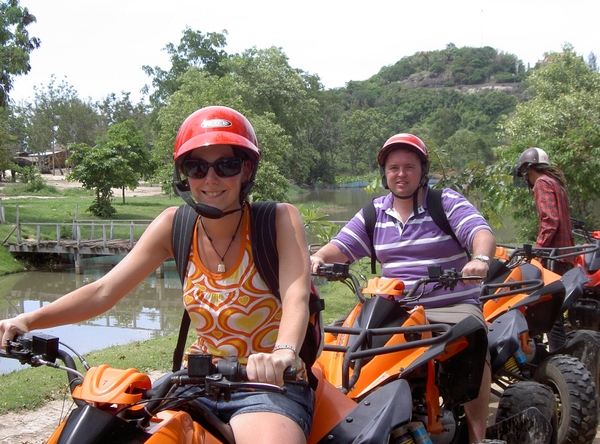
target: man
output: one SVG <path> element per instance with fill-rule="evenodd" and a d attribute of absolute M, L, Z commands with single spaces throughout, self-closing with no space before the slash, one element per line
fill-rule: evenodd
<path fill-rule="evenodd" d="M 539 221 L 539 230 L 535 245 L 536 248 L 560 248 L 574 245 L 568 198 L 566 190 L 566 180 L 563 173 L 559 168 L 550 165 L 548 153 L 539 148 L 533 147 L 525 150 L 519 158 L 516 171 L 523 178 L 533 193 Z M 549 335 L 549 343 L 550 351 L 554 352 L 563 346 L 567 340 L 563 320 L 560 316 L 556 321 Z M 576 256 L 572 256 L 557 260 L 542 259 L 542 265 L 561 276 L 574 267 Z"/>
<path fill-rule="evenodd" d="M 442 196 L 442 205 L 457 240 L 443 231 L 432 219 L 428 211 L 426 197 L 429 191 L 428 176 L 430 162 L 427 149 L 422 140 L 411 134 L 402 133 L 391 137 L 380 150 L 378 157 L 384 188 L 391 190 L 388 195 L 375 199 L 376 221 L 373 236 L 373 243 L 377 259 L 381 264 L 383 276 L 401 279 L 409 289 L 419 278 L 428 276 L 428 266 L 438 265 L 445 269 L 454 268 L 462 271 L 464 276 L 486 276 L 489 269 L 489 262 L 495 251 L 496 242 L 491 229 L 479 212 L 461 194 L 446 188 Z M 420 297 L 418 304 L 424 306 L 430 322 L 457 323 L 466 316 L 473 315 L 485 325 L 479 301 L 479 287 L 475 284 L 461 283 L 453 292 L 438 288 Z M 313 273 L 321 264 L 336 262 L 352 262 L 371 255 L 371 245 L 361 210 L 341 231 L 333 240 L 310 257 Z M 470 443 L 482 441 L 485 437 L 491 380 L 491 370 L 488 362 L 485 367 L 478 397 L 465 405 L 469 428 Z M 473 259 L 469 258 L 465 247 L 472 251 Z"/>
<path fill-rule="evenodd" d="M 566 181 L 564 175 L 560 169 L 550 165 L 547 153 L 539 148 L 533 147 L 527 149 L 521 154 L 517 166 L 517 173 L 524 178 L 533 193 L 539 221 L 539 230 L 535 246 L 537 248 L 556 248 L 574 246 L 568 198 L 566 190 Z M 575 255 L 558 261 L 544 261 L 544 265 L 556 273 L 562 275 L 573 267 L 575 263 Z"/>

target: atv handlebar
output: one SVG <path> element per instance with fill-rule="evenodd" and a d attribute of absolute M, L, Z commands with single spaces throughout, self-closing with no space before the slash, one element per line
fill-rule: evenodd
<path fill-rule="evenodd" d="M 571 217 L 571 223 L 573 228 L 572 233 L 577 236 L 584 238 L 587 243 L 592 244 L 598 244 L 598 239 L 597 237 L 598 231 L 592 230 L 594 232 L 590 232 L 585 225 L 585 222 Z"/>
<path fill-rule="evenodd" d="M 365 298 L 361 291 L 361 286 L 356 275 L 350 271 L 350 266 L 346 263 L 334 263 L 330 264 L 325 264 L 318 267 L 316 272 L 312 275 L 325 279 L 330 282 L 335 281 L 342 282 L 350 288 L 359 302 L 364 302 Z"/>
<path fill-rule="evenodd" d="M 425 284 L 436 283 L 437 285 L 435 289 L 444 288 L 453 291 L 460 281 L 480 281 L 485 278 L 478 276 L 463 276 L 462 273 L 453 268 L 444 270 L 439 266 L 430 266 L 428 269 L 428 276 L 420 279 L 415 282 L 411 289 L 402 291 L 403 298 L 398 302 L 405 303 L 412 302 L 419 299 L 424 293 Z M 322 277 L 329 281 L 339 281 L 343 282 L 351 288 L 359 302 L 364 302 L 365 298 L 361 291 L 361 286 L 354 272 L 351 271 L 349 264 L 338 263 L 319 265 L 314 276 Z M 420 289 L 421 293 L 417 294 Z"/>
<path fill-rule="evenodd" d="M 249 382 L 246 371 L 246 367 L 235 360 L 219 360 L 215 365 L 212 355 L 188 355 L 188 368 L 174 373 L 156 389 L 145 390 L 142 394 L 146 408 L 126 412 L 128 417 L 144 418 L 149 419 L 157 410 L 162 409 L 162 404 L 169 392 L 176 386 L 198 386 L 204 389 L 206 396 L 217 396 L 229 401 L 231 393 L 241 389 L 259 390 L 286 393 L 286 388 L 266 383 Z M 84 376 L 77 371 L 77 366 L 72 356 L 67 352 L 59 347 L 59 338 L 41 333 L 28 333 L 16 337 L 7 344 L 6 351 L 0 350 L 0 358 L 16 359 L 22 364 L 28 364 L 34 367 L 44 365 L 67 371 L 71 390 L 82 383 Z M 285 369 L 283 377 L 284 381 L 292 381 L 296 379 L 296 368 L 292 366 Z M 75 400 L 79 406 L 85 404 L 86 400 Z M 63 361 L 65 365 L 61 366 L 55 363 L 57 359 Z M 78 355 L 79 359 L 83 362 L 83 358 Z"/>
<path fill-rule="evenodd" d="M 551 261 L 559 261 L 565 258 L 577 256 L 594 252 L 598 250 L 600 246 L 595 243 L 591 244 L 563 247 L 550 248 L 542 247 L 535 247 L 529 244 L 525 244 L 521 247 L 506 245 L 502 244 L 498 244 L 499 247 L 503 247 L 512 251 L 506 262 L 507 266 L 517 265 L 524 260 L 529 261 L 532 259 L 539 258 Z"/>

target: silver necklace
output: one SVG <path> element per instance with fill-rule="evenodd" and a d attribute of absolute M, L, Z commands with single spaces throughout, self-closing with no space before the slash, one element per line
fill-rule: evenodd
<path fill-rule="evenodd" d="M 219 273 L 223 273 L 227 270 L 224 263 L 224 259 L 230 248 L 235 238 L 240 227 L 243 216 L 243 208 L 240 217 L 236 229 L 226 250 L 222 257 L 215 247 L 212 238 L 209 236 L 203 223 L 203 217 L 200 218 L 201 225 L 213 249 L 217 255 L 222 261 L 218 264 L 217 271 Z"/>

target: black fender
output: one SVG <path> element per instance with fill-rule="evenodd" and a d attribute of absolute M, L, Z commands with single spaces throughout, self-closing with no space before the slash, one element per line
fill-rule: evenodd
<path fill-rule="evenodd" d="M 371 393 L 359 402 L 355 408 L 339 423 L 319 441 L 319 443 L 354 444 L 388 444 L 392 431 L 401 426 L 410 422 L 412 413 L 412 397 L 408 381 L 399 379 L 390 382 L 382 388 Z"/>
<path fill-rule="evenodd" d="M 57 441 L 58 444 L 93 444 L 97 443 L 110 444 L 140 444 L 146 442 L 151 436 L 133 424 L 129 423 L 118 417 L 98 409 L 87 403 L 86 405 L 73 410 L 67 419 L 62 431 Z"/>
<path fill-rule="evenodd" d="M 449 408 L 469 401 L 478 397 L 487 353 L 488 342 L 486 328 L 475 316 L 469 316 L 450 329 L 451 336 L 441 343 L 432 345 L 420 356 L 411 363 L 401 374 L 400 378 L 410 378 L 411 372 L 424 366 L 430 361 L 437 359 L 440 363 L 439 382 L 440 394 Z M 447 351 L 450 344 L 463 338 L 467 340 L 468 346 L 455 355 L 447 357 Z"/>
<path fill-rule="evenodd" d="M 527 322 L 531 336 L 537 336 L 551 331 L 556 321 L 561 313 L 566 294 L 565 284 L 560 280 L 557 280 L 535 291 L 520 301 L 514 304 L 509 310 L 515 310 L 524 308 Z"/>
<path fill-rule="evenodd" d="M 494 320 L 488 329 L 488 345 L 490 353 L 492 373 L 494 373 L 506 363 L 509 359 L 519 348 L 519 336 L 528 330 L 527 321 L 522 313 L 518 310 L 509 310 Z"/>
<path fill-rule="evenodd" d="M 568 310 L 571 306 L 577 302 L 584 293 L 584 287 L 588 282 L 588 278 L 584 270 L 580 267 L 575 267 L 564 274 L 560 280 L 563 284 L 565 288 L 565 297 L 562 308 L 562 313 Z"/>

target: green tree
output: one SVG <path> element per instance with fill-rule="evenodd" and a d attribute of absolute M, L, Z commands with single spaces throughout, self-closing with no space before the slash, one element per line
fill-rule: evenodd
<path fill-rule="evenodd" d="M 169 103 L 159 111 L 157 122 L 159 129 L 153 153 L 158 164 L 162 166 L 159 173 L 160 180 L 169 190 L 172 176 L 171 160 L 174 139 L 181 122 L 196 109 L 211 105 L 222 105 L 231 107 L 245 114 L 255 127 L 264 161 L 274 165 L 279 175 L 302 183 L 307 179 L 318 154 L 308 139 L 306 127 L 318 121 L 319 115 L 318 101 L 315 97 L 319 87 L 315 78 L 291 68 L 285 55 L 277 47 L 264 50 L 251 49 L 240 55 L 235 55 L 222 62 L 227 73 L 219 77 L 193 67 L 178 79 L 179 89 L 169 97 Z M 262 184 L 270 187 L 273 193 L 279 192 L 275 185 Z M 262 174 L 259 167 L 257 182 Z"/>
<path fill-rule="evenodd" d="M 12 132 L 10 126 L 10 120 L 12 116 L 8 107 L 0 107 L 0 171 L 10 170 L 14 170 L 13 156 L 15 151 L 13 147 L 17 141 L 17 137 Z"/>
<path fill-rule="evenodd" d="M 255 129 L 262 155 L 262 159 L 257 172 L 255 194 L 257 199 L 279 199 L 288 189 L 289 183 L 281 173 L 278 165 L 291 149 L 290 139 L 279 125 L 275 123 L 272 113 L 256 115 L 246 109 L 242 102 L 240 95 L 236 93 L 237 88 L 246 89 L 247 85 L 232 76 L 216 77 L 193 68 L 180 79 L 182 88 L 170 97 L 170 103 L 160 110 L 158 118 L 160 130 L 155 143 L 153 158 L 157 165 L 161 165 L 157 177 L 163 185 L 163 189 L 168 192 L 171 188 L 173 167 L 172 160 L 174 141 L 179 127 L 188 115 L 203 107 L 217 104 L 230 107 L 239 111 L 249 119 Z"/>
<path fill-rule="evenodd" d="M 227 58 L 227 53 L 220 48 L 225 48 L 227 31 L 223 29 L 222 33 L 209 33 L 203 34 L 199 31 L 194 31 L 188 27 L 184 30 L 180 43 L 176 46 L 172 43 L 168 43 L 164 49 L 170 55 L 171 66 L 167 71 L 158 66 L 152 67 L 147 65 L 143 66 L 143 70 L 152 79 L 151 83 L 154 90 L 150 95 L 150 103 L 157 109 L 163 106 L 171 94 L 175 93 L 179 88 L 177 79 L 186 72 L 188 68 L 194 67 L 217 76 L 224 74 L 221 62 Z M 145 85 L 143 92 L 149 93 L 151 86 Z"/>
<path fill-rule="evenodd" d="M 510 146 L 501 152 L 502 159 L 515 166 L 520 153 L 528 147 L 537 146 L 548 152 L 552 164 L 562 169 L 567 180 L 567 187 L 573 216 L 585 219 L 591 217 L 594 203 L 600 193 L 600 184 L 597 179 L 600 162 L 600 73 L 590 68 L 581 57 L 576 54 L 572 46 L 567 44 L 563 48 L 563 52 L 546 54 L 546 62 L 533 72 L 528 80 L 532 99 L 518 105 L 516 113 L 503 124 L 504 136 L 510 141 Z M 531 198 L 522 194 L 507 196 L 517 210 L 515 215 L 521 219 L 531 221 L 535 213 L 529 212 Z"/>
<path fill-rule="evenodd" d="M 449 165 L 454 169 L 461 170 L 467 165 L 474 161 L 482 161 L 485 165 L 489 165 L 493 160 L 493 152 L 487 145 L 483 137 L 468 130 L 458 130 L 453 135 L 448 138 L 444 147 L 448 154 Z"/>
<path fill-rule="evenodd" d="M 30 37 L 27 28 L 30 24 L 36 22 L 36 17 L 29 12 L 28 8 L 19 6 L 19 0 L 0 0 L 0 60 L 2 65 L 2 69 L 0 75 L 0 107 L 6 106 L 9 101 L 9 95 L 12 89 L 14 76 L 26 74 L 32 69 L 29 62 L 31 52 L 39 47 L 41 43 L 40 39 L 34 37 Z"/>
<path fill-rule="evenodd" d="M 241 54 L 232 56 L 223 63 L 229 72 L 227 76 L 241 100 L 245 109 L 250 109 L 254 115 L 272 115 L 276 124 L 282 127 L 286 135 L 290 137 L 292 143 L 286 152 L 282 163 L 277 164 L 279 171 L 287 178 L 302 183 L 306 181 L 318 155 L 315 149 L 308 141 L 305 129 L 319 120 L 319 102 L 316 97 L 321 88 L 317 77 L 290 67 L 287 55 L 279 48 L 273 47 L 261 50 L 252 47 Z"/>
<path fill-rule="evenodd" d="M 73 153 L 69 160 L 75 165 L 71 174 L 66 179 L 80 181 L 84 188 L 95 191 L 95 202 L 87 209 L 94 215 L 105 218 L 110 218 L 116 213 L 116 209 L 112 206 L 113 188 L 136 188 L 142 175 L 150 172 L 152 166 L 145 142 L 139 131 L 135 127 L 134 122 L 130 120 L 110 126 L 106 139 L 100 141 L 93 147 L 83 144 L 76 144 L 69 146 Z M 123 202 L 125 197 L 123 192 Z"/>
<path fill-rule="evenodd" d="M 342 148 L 342 152 L 339 159 L 336 163 L 339 169 L 335 173 L 343 173 L 355 175 L 360 175 L 378 170 L 377 157 L 379 150 L 385 141 L 392 135 L 390 130 L 391 125 L 383 114 L 375 109 L 372 108 L 365 111 L 359 110 L 342 117 L 342 134 L 341 138 Z"/>
<path fill-rule="evenodd" d="M 47 86 L 35 87 L 34 101 L 18 109 L 19 113 L 23 114 L 26 124 L 26 150 L 33 153 L 50 151 L 54 146 L 67 147 L 71 144 L 82 144 L 93 145 L 96 139 L 104 134 L 99 123 L 99 118 L 94 104 L 89 101 L 84 101 L 80 99 L 76 90 L 64 80 L 57 84 L 53 75 Z"/>
<path fill-rule="evenodd" d="M 125 189 L 136 190 L 142 177 L 152 174 L 155 168 L 154 164 L 151 160 L 150 154 L 147 148 L 147 144 L 140 130 L 136 128 L 134 120 L 127 120 L 125 121 L 111 125 L 107 132 L 105 140 L 103 142 L 109 150 L 112 156 L 124 158 L 128 166 L 127 171 L 128 173 L 118 178 L 116 182 L 111 185 L 115 188 L 121 188 L 122 192 L 122 200 L 125 204 Z"/>
<path fill-rule="evenodd" d="M 96 145 L 92 147 L 84 144 L 74 144 L 69 147 L 72 153 L 69 161 L 75 165 L 72 172 L 67 176 L 67 180 L 74 181 L 80 181 L 85 189 L 94 190 L 95 196 L 95 200 L 87 210 L 98 217 L 109 218 L 116 214 L 116 210 L 112 205 L 112 200 L 113 194 L 112 189 L 113 185 L 120 182 L 120 176 L 129 175 L 131 171 L 123 157 L 114 155 L 106 145 Z"/>

